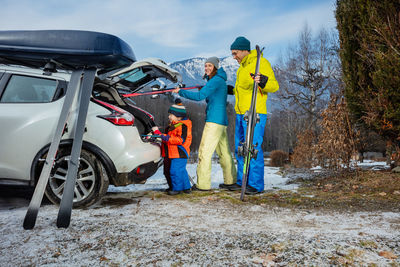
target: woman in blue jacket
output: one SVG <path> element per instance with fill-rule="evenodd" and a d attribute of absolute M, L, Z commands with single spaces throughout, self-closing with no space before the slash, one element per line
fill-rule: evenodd
<path fill-rule="evenodd" d="M 224 184 L 219 185 L 222 188 L 227 188 L 225 187 L 236 183 L 236 170 L 229 145 L 228 141 L 227 130 L 228 121 L 226 108 L 227 102 L 227 87 L 226 83 L 227 77 L 226 73 L 223 68 L 219 68 L 219 59 L 216 57 L 211 57 L 206 60 L 205 67 L 205 73 L 204 77 L 207 81 L 206 85 L 197 92 L 192 92 L 177 89 L 173 92 L 177 92 L 180 96 L 191 100 L 198 101 L 206 100 L 207 104 L 206 111 L 206 121 L 199 149 L 199 160 L 197 168 L 197 184 L 195 189 L 204 190 L 211 190 L 211 160 L 215 150 L 219 157 L 219 162 L 223 170 Z"/>

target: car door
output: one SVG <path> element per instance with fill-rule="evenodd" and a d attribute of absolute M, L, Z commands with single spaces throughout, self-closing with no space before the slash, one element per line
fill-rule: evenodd
<path fill-rule="evenodd" d="M 37 76 L 31 76 L 26 73 L 18 73 L 11 71 L 6 71 L 2 76 L 0 82 L 0 179 L 8 179 L 19 180 L 28 182 L 30 179 L 31 166 L 34 158 L 40 149 L 50 142 L 51 138 L 51 134 L 54 130 L 62 104 L 61 96 L 63 96 L 66 86 L 66 82 L 62 80 Z"/>

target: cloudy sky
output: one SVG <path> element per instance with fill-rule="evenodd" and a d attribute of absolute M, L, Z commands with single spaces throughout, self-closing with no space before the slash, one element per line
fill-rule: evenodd
<path fill-rule="evenodd" d="M 272 63 L 278 54 L 297 39 L 299 33 L 306 23 L 315 32 L 324 27 L 331 30 L 337 26 L 334 16 L 335 0 L 174 0 L 71 0 L 67 1 L 47 0 L 0 0 L 0 30 L 72 29 L 98 31 L 116 35 L 131 45 L 138 59 L 149 57 L 157 57 L 170 62 L 198 56 L 207 56 L 215 55 L 221 57 L 230 55 L 229 46 L 237 36 L 245 36 L 251 40 L 252 47 L 256 44 L 266 47 L 264 54 Z"/>

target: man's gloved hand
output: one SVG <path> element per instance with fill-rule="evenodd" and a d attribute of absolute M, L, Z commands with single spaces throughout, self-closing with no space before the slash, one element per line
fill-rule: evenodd
<path fill-rule="evenodd" d="M 259 79 L 256 79 L 256 80 L 261 88 L 264 88 L 268 80 L 268 77 L 264 75 L 259 73 L 257 76 L 259 76 Z M 250 73 L 251 77 L 254 79 L 255 79 L 255 75 L 252 73 Z M 260 81 L 257 81 L 258 80 Z"/>
<path fill-rule="evenodd" d="M 168 135 L 161 135 L 161 137 L 162 141 L 167 142 L 168 142 L 168 141 L 170 138 L 170 136 Z"/>

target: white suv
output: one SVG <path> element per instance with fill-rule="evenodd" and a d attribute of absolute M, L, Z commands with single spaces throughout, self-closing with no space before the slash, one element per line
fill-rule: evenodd
<path fill-rule="evenodd" d="M 133 183 L 143 183 L 161 166 L 160 149 L 159 144 L 145 141 L 140 135 L 149 132 L 154 123 L 152 116 L 122 97 L 120 90 L 135 92 L 141 89 L 158 78 L 165 78 L 175 83 L 180 75 L 157 58 L 137 62 L 111 79 L 102 79 L 96 78 L 87 117 L 74 199 L 74 207 L 91 205 L 100 199 L 106 192 L 109 184 L 121 186 Z M 41 70 L 22 67 L 13 67 L 2 65 L 0 69 L 0 183 L 35 185 L 40 174 L 61 110 L 70 76 L 68 72 L 45 73 Z M 45 193 L 53 203 L 60 203 L 63 192 L 72 142 L 69 127 L 75 120 L 77 109 L 76 103 L 69 117 Z"/>

